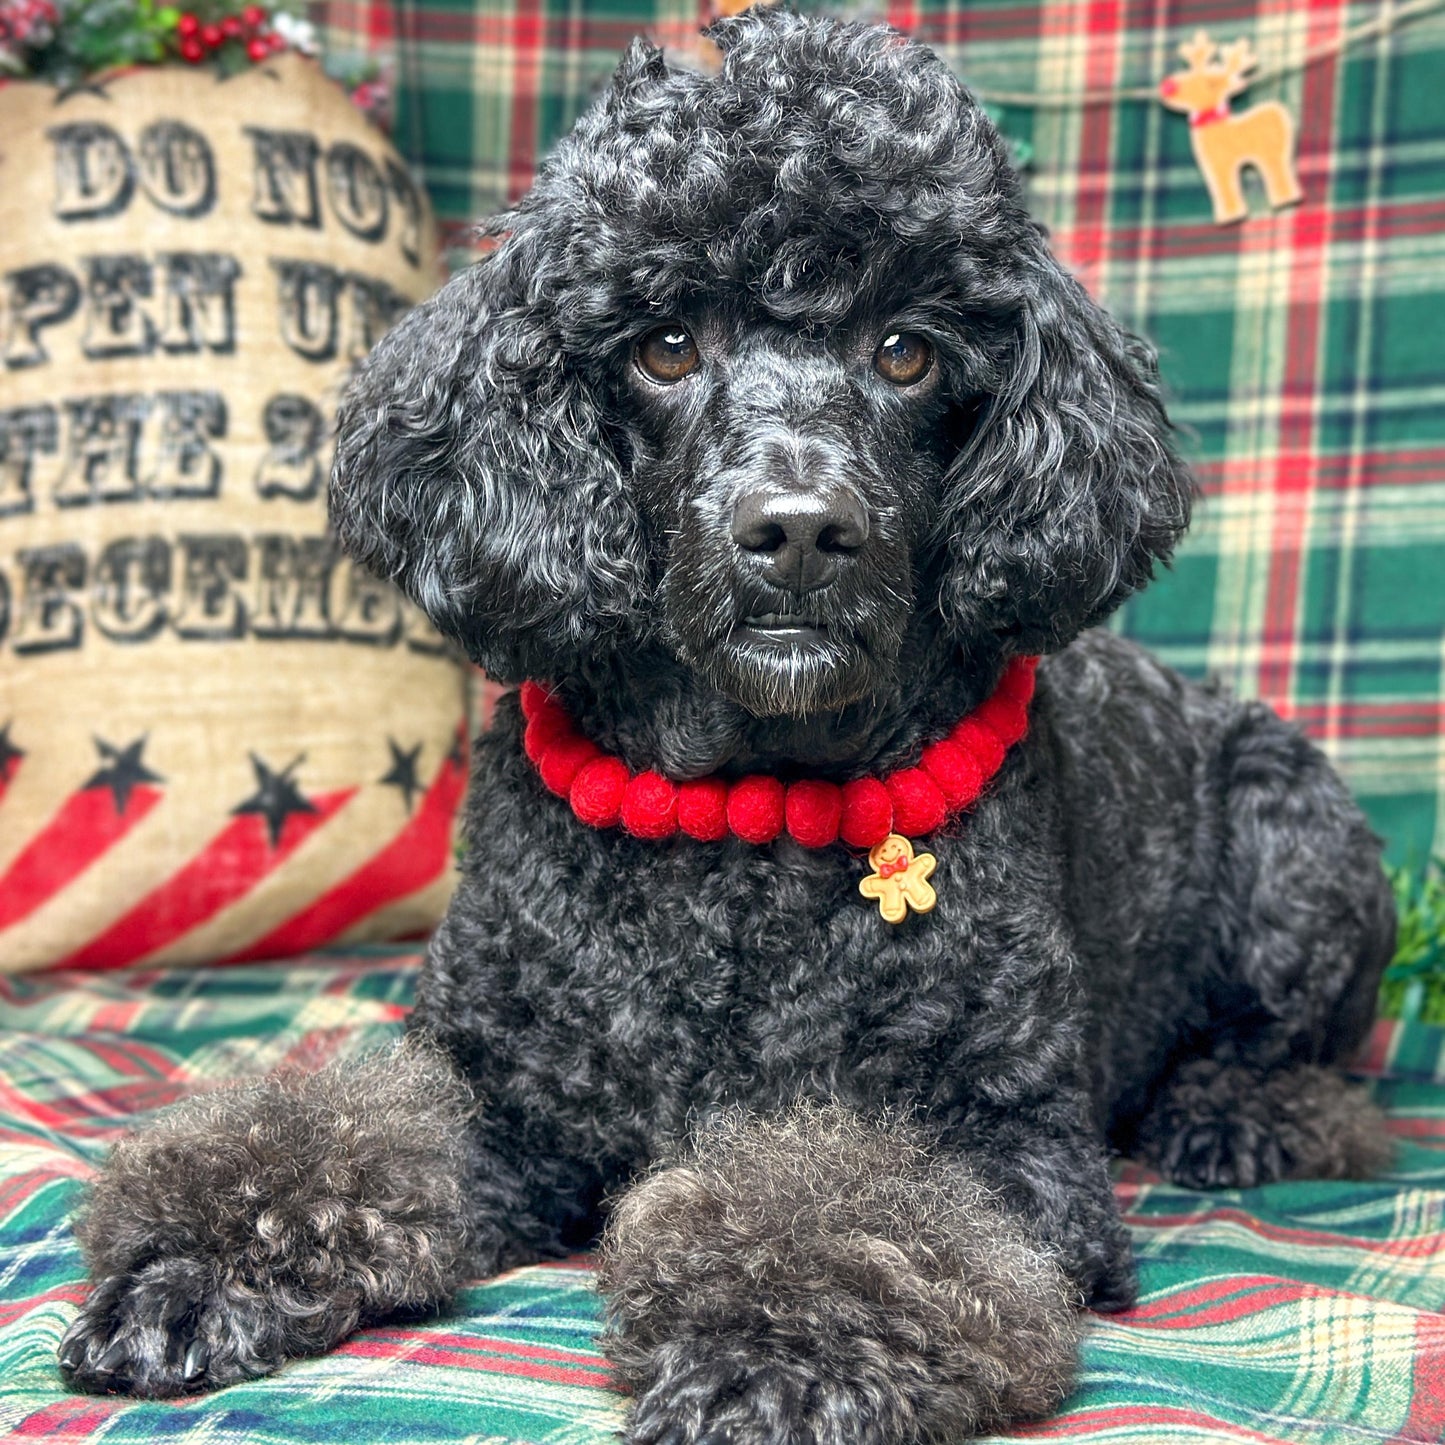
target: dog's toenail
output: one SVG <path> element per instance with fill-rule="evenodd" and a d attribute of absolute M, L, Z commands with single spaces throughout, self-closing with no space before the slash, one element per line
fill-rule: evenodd
<path fill-rule="evenodd" d="M 114 1372 L 128 1360 L 128 1348 L 124 1341 L 118 1341 L 111 1344 L 98 1359 L 94 1365 L 97 1372 L 110 1374 Z"/>
<path fill-rule="evenodd" d="M 196 1340 L 188 1347 L 183 1364 L 183 1375 L 188 1382 L 193 1381 L 203 1374 L 210 1360 L 210 1349 L 204 1341 Z"/>
<path fill-rule="evenodd" d="M 77 1368 L 84 1358 L 85 1351 L 84 1346 L 79 1338 L 63 1341 L 58 1352 L 58 1360 L 62 1368 L 72 1371 Z"/>

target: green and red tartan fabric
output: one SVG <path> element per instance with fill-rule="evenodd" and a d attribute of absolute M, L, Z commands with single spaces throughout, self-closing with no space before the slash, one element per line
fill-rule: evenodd
<path fill-rule="evenodd" d="M 1196 461 L 1205 503 L 1173 572 L 1125 610 L 1117 624 L 1192 675 L 1216 674 L 1242 694 L 1263 696 L 1320 740 L 1343 769 L 1399 861 L 1445 850 L 1445 132 L 1445 10 L 1406 20 L 1390 33 L 1299 69 L 1299 61 L 1388 9 L 1377 0 L 1021 0 L 891 0 L 873 11 L 939 48 L 985 101 L 1012 92 L 1049 96 L 1049 104 L 997 106 L 1005 133 L 1030 145 L 1032 207 L 1051 227 L 1058 254 L 1119 317 L 1156 341 L 1186 449 Z M 323 6 L 323 38 L 341 49 L 396 45 L 399 98 L 396 142 L 419 166 L 452 238 L 526 189 L 537 161 L 597 89 L 634 32 L 682 47 L 706 12 L 696 0 L 425 0 L 421 3 Z M 1235 107 L 1280 98 L 1298 119 L 1303 205 L 1270 216 L 1255 176 L 1248 179 L 1249 220 L 1216 228 L 1183 117 L 1147 99 L 1054 103 L 1085 91 L 1150 89 L 1180 63 L 1175 48 L 1201 26 L 1220 42 L 1250 38 L 1262 68 L 1297 67 L 1242 94 Z"/>
<path fill-rule="evenodd" d="M 376 951 L 231 968 L 0 976 L 0 1346 L 0 1439 L 194 1445 L 373 1445 L 377 1442 L 547 1442 L 551 1445 L 611 1445 L 626 1403 L 611 1387 L 594 1336 L 600 1313 L 586 1260 L 526 1269 L 466 1289 L 447 1315 L 425 1323 L 365 1330 L 329 1357 L 293 1364 L 275 1376 L 179 1404 L 68 1395 L 55 1368 L 55 1349 L 85 1292 L 82 1265 L 66 1221 L 107 1146 L 120 1132 L 199 1083 L 386 1046 L 411 1002 L 416 956 Z M 1056 1418 L 1017 1432 L 1020 1438 L 1326 1445 L 1440 1441 L 1445 1435 L 1445 1172 L 1445 1031 L 1400 1023 L 1379 1025 L 1360 1067 L 1373 1075 L 1400 1151 L 1389 1178 L 1360 1184 L 1291 1184 L 1210 1196 L 1168 1186 L 1128 1165 L 1116 1184 L 1140 1261 L 1142 1296 L 1134 1311 L 1088 1321 L 1079 1386 Z"/>

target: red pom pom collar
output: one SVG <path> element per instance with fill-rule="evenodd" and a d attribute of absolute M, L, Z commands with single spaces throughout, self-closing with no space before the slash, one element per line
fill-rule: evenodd
<path fill-rule="evenodd" d="M 785 832 L 804 847 L 820 848 L 839 840 L 855 848 L 871 848 L 895 832 L 913 838 L 937 830 L 950 816 L 972 805 L 1003 763 L 1007 750 L 1025 736 L 1038 657 L 1011 660 L 993 694 L 942 739 L 924 746 L 918 765 L 900 769 L 882 779 L 864 778 L 841 784 L 815 778 L 787 783 L 760 773 L 729 782 L 714 776 L 677 784 L 652 771 L 633 773 L 620 758 L 606 754 L 579 733 L 561 704 L 541 685 L 530 681 L 521 687 L 525 752 L 549 790 L 568 801 L 579 820 L 595 828 L 621 827 L 636 838 L 659 840 L 681 833 L 700 841 L 717 841 L 731 834 L 754 845 L 771 842 Z"/>

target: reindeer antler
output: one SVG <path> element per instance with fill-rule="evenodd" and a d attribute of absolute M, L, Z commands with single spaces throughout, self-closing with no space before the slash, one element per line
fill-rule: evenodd
<path fill-rule="evenodd" d="M 1257 65 L 1257 59 L 1247 38 L 1241 38 L 1225 48 L 1222 54 L 1223 69 L 1230 83 L 1230 94 L 1234 94 L 1245 88 L 1246 83 L 1243 77 Z"/>
<path fill-rule="evenodd" d="M 1217 47 L 1205 31 L 1201 29 L 1195 32 L 1192 40 L 1179 44 L 1178 53 L 1187 64 L 1191 72 L 1199 73 L 1204 71 L 1213 57 Z"/>

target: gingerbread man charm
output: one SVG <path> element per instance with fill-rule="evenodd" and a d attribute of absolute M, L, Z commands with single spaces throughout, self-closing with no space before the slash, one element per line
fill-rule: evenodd
<path fill-rule="evenodd" d="M 901 923 L 906 917 L 910 908 L 919 913 L 929 912 L 936 904 L 936 893 L 927 880 L 936 868 L 936 858 L 927 852 L 915 856 L 911 842 L 900 834 L 891 834 L 869 851 L 869 862 L 874 872 L 860 881 L 859 890 L 864 897 L 877 899 L 882 917 L 890 923 Z"/>

